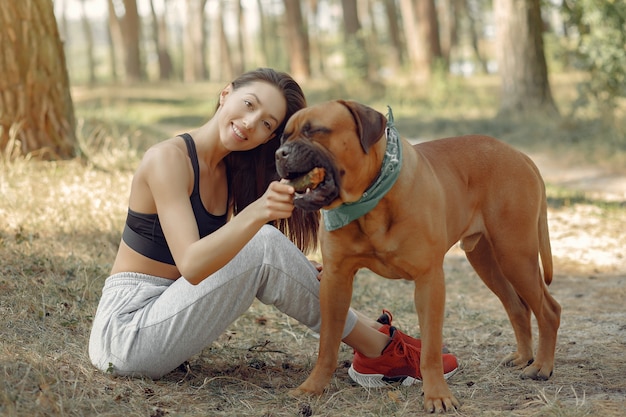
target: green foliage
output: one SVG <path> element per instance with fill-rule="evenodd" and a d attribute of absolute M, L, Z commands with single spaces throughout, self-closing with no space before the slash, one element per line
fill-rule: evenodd
<path fill-rule="evenodd" d="M 368 75 L 368 58 L 365 47 L 362 33 L 348 38 L 344 44 L 343 47 L 345 59 L 345 73 L 348 78 L 354 78 L 360 80 L 366 80 Z"/>
<path fill-rule="evenodd" d="M 579 105 L 589 105 L 589 99 L 594 99 L 600 108 L 606 110 L 613 110 L 616 105 L 617 98 L 626 96 L 626 2 L 619 0 L 566 0 L 563 4 L 564 12 L 569 20 L 569 24 L 578 30 L 579 39 L 576 51 L 579 63 L 590 75 L 588 82 L 581 85 L 580 91 Z"/>

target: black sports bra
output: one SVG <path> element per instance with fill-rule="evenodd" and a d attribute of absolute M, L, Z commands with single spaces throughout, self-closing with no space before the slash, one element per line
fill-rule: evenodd
<path fill-rule="evenodd" d="M 125 226 L 122 236 L 123 241 L 131 248 L 141 254 L 151 259 L 172 265 L 176 265 L 168 246 L 157 214 L 148 214 L 135 212 L 129 208 Z M 217 216 L 208 212 L 202 203 L 199 190 L 199 168 L 196 148 L 192 138 L 188 133 L 180 135 L 185 141 L 194 171 L 194 186 L 190 200 L 198 228 L 199 234 L 201 238 L 215 231 L 225 224 L 227 219 L 227 214 Z"/>

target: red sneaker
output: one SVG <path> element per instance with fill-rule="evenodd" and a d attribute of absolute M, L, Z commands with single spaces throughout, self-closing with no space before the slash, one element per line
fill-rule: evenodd
<path fill-rule="evenodd" d="M 382 314 L 378 317 L 376 321 L 382 324 L 381 328 L 379 328 L 379 331 L 387 335 L 390 335 L 390 330 L 389 330 L 392 325 L 393 316 L 389 310 L 383 309 Z M 422 344 L 420 339 L 416 338 L 403 334 L 406 342 L 420 349 Z M 444 345 L 442 348 L 442 353 L 450 353 L 448 348 Z"/>
<path fill-rule="evenodd" d="M 420 350 L 407 341 L 408 337 L 392 326 L 389 327 L 391 340 L 382 352 L 381 356 L 374 358 L 368 358 L 356 352 L 351 366 L 348 371 L 350 378 L 361 386 L 372 388 L 383 387 L 392 382 L 401 382 L 404 386 L 409 386 L 421 381 L 420 364 Z M 458 363 L 456 357 L 451 354 L 443 354 L 444 378 L 448 380 L 458 369 Z"/>

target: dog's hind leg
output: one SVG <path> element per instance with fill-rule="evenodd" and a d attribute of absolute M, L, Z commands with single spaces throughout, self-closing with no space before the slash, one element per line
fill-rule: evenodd
<path fill-rule="evenodd" d="M 512 325 L 515 334 L 517 345 L 517 351 L 504 358 L 503 363 L 509 366 L 514 366 L 521 369 L 530 364 L 533 360 L 532 334 L 531 327 L 531 311 L 527 304 L 523 301 L 509 282 L 504 276 L 497 262 L 490 244 L 484 236 L 477 239 L 472 239 L 471 245 L 462 245 L 466 251 L 466 255 L 470 263 L 483 281 L 501 301 Z"/>
<path fill-rule="evenodd" d="M 542 276 L 539 264 L 539 254 L 536 235 L 526 236 L 517 229 L 518 234 L 501 228 L 497 237 L 491 236 L 492 252 L 500 271 L 500 279 L 505 278 L 518 296 L 520 302 L 532 311 L 537 321 L 538 333 L 538 342 L 537 353 L 533 362 L 523 370 L 521 377 L 544 380 L 549 379 L 553 372 L 557 333 L 560 322 L 560 315 L 561 307 L 550 294 Z M 521 230 L 533 230 L 532 226 Z M 512 240 L 510 236 L 517 236 Z M 512 322 L 514 327 L 516 322 Z"/>

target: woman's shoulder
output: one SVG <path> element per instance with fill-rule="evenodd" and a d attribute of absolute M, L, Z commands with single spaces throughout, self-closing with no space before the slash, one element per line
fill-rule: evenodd
<path fill-rule="evenodd" d="M 182 162 L 186 163 L 188 155 L 186 146 L 181 137 L 175 137 L 163 141 L 153 145 L 147 149 L 141 161 L 142 166 L 143 164 L 151 165 L 156 164 L 157 166 L 162 163 L 169 163 Z"/>
<path fill-rule="evenodd" d="M 191 168 L 186 147 L 183 140 L 180 137 L 168 139 L 151 146 L 144 154 L 135 173 L 136 180 L 140 178 L 145 180 L 158 178 L 160 181 L 183 175 L 182 179 L 187 179 Z"/>

